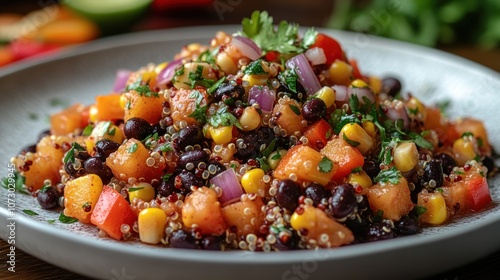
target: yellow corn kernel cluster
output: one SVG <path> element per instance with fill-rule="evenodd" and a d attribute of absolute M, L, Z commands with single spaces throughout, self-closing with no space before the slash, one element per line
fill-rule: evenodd
<path fill-rule="evenodd" d="M 129 199 L 130 203 L 134 201 L 134 199 L 139 199 L 148 202 L 155 198 L 155 191 L 151 184 L 144 182 L 140 182 L 140 183 L 133 185 L 128 191 Z"/>
<path fill-rule="evenodd" d="M 254 193 L 259 195 L 260 196 L 265 196 L 265 192 L 266 186 L 264 182 L 263 183 L 263 178 L 265 174 L 263 169 L 259 168 L 255 168 L 248 171 L 242 176 L 241 181 L 242 186 L 244 189 L 246 193 Z"/>
<path fill-rule="evenodd" d="M 477 157 L 478 151 L 477 145 L 476 141 L 473 136 L 464 136 L 454 141 L 452 150 L 456 161 L 457 161 L 457 165 L 462 166 L 468 161 Z"/>
<path fill-rule="evenodd" d="M 346 62 L 340 60 L 336 60 L 329 68 L 328 70 L 328 74 L 329 74 L 327 78 L 331 83 L 335 84 L 346 85 L 346 86 L 350 84 L 353 70 L 352 66 L 350 65 Z"/>
<path fill-rule="evenodd" d="M 309 207 L 305 206 L 307 207 L 302 208 L 302 213 L 300 214 L 295 211 L 292 215 L 290 219 L 290 223 L 293 229 L 297 231 L 299 231 L 303 229 L 309 230 L 315 227 L 317 218 L 316 215 L 316 211 L 314 207 L 310 206 Z"/>
<path fill-rule="evenodd" d="M 341 130 L 341 134 L 343 134 L 343 137 L 349 139 L 349 144 L 354 146 L 363 154 L 365 154 L 373 147 L 374 143 L 373 139 L 359 124 L 355 123 L 347 123 Z"/>
<path fill-rule="evenodd" d="M 432 193 L 418 193 L 418 200 L 417 205 L 424 207 L 426 210 L 426 212 L 420 216 L 420 220 L 424 223 L 434 225 L 438 225 L 443 223 L 447 220 L 448 216 L 445 200 L 444 196 L 439 192 Z"/>
<path fill-rule="evenodd" d="M 233 126 L 231 125 L 229 126 L 221 126 L 217 127 L 209 126 L 207 131 L 209 134 L 211 139 L 217 144 L 226 144 L 230 142 L 231 142 L 232 136 Z"/>
<path fill-rule="evenodd" d="M 358 185 L 366 189 L 372 186 L 373 184 L 372 180 L 371 179 L 367 173 L 363 170 L 359 171 L 361 172 L 352 173 L 348 175 L 347 182 L 353 185 Z"/>
<path fill-rule="evenodd" d="M 396 168 L 402 172 L 408 172 L 414 169 L 418 165 L 419 157 L 418 151 L 415 143 L 411 142 L 401 142 L 394 148 L 393 155 L 393 161 Z"/>
<path fill-rule="evenodd" d="M 350 85 L 352 87 L 360 88 L 364 88 L 369 87 L 367 83 L 363 80 L 359 79 L 356 79 L 352 81 Z"/>
<path fill-rule="evenodd" d="M 257 110 L 254 106 L 250 106 L 245 108 L 242 114 L 239 119 L 239 122 L 241 126 L 243 131 L 250 131 L 254 130 L 260 126 L 261 122 L 261 116 Z"/>
<path fill-rule="evenodd" d="M 320 99 L 323 100 L 327 107 L 328 108 L 335 104 L 336 94 L 335 92 L 331 87 L 325 86 L 320 89 L 314 94 L 315 97 Z"/>
<path fill-rule="evenodd" d="M 165 225 L 167 221 L 167 216 L 165 212 L 161 209 L 157 208 L 146 208 L 141 211 L 138 216 L 138 221 L 139 237 L 142 242 L 150 244 L 157 244 L 161 242 L 161 238 L 163 237 Z"/>

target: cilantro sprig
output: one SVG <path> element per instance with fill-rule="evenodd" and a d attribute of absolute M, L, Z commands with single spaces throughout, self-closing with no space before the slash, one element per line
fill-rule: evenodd
<path fill-rule="evenodd" d="M 299 25 L 295 23 L 289 23 L 285 21 L 281 21 L 275 29 L 273 18 L 265 11 L 254 11 L 250 18 L 244 18 L 242 22 L 242 28 L 241 35 L 245 36 L 251 39 L 261 48 L 263 52 L 276 51 L 283 54 L 301 53 L 311 45 L 314 43 L 317 33 L 314 29 L 310 28 L 304 34 L 301 41 L 299 34 Z"/>
<path fill-rule="evenodd" d="M 380 182 L 385 183 L 398 184 L 402 175 L 402 174 L 399 170 L 394 167 L 392 167 L 386 170 L 381 170 L 378 175 L 373 179 L 376 183 Z"/>

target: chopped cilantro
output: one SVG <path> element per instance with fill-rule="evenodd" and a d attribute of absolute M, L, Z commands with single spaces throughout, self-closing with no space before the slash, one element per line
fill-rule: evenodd
<path fill-rule="evenodd" d="M 133 188 L 129 188 L 128 191 L 129 192 L 134 192 L 145 188 L 143 187 L 131 187 Z"/>
<path fill-rule="evenodd" d="M 69 224 L 77 222 L 78 220 L 79 219 L 75 218 L 64 215 L 64 213 L 61 213 L 58 218 L 60 222 L 67 224 Z"/>
<path fill-rule="evenodd" d="M 75 151 L 83 151 L 86 149 L 76 142 L 73 142 L 71 147 L 66 153 L 64 157 L 63 162 L 66 163 L 69 161 L 74 162 L 75 160 Z"/>
<path fill-rule="evenodd" d="M 424 214 L 426 211 L 427 213 L 427 208 L 423 206 L 417 205 L 413 208 L 412 212 L 413 211 L 417 216 L 420 216 Z"/>
<path fill-rule="evenodd" d="M 278 25 L 276 30 L 273 22 L 273 18 L 265 11 L 254 11 L 250 18 L 244 18 L 242 22 L 242 30 L 241 34 L 253 40 L 264 52 L 275 51 L 283 54 L 298 53 L 302 52 L 315 42 L 317 33 L 314 29 L 309 29 L 304 35 L 301 42 L 299 38 L 299 28 L 298 24 L 281 21 Z"/>
<path fill-rule="evenodd" d="M 350 145 L 354 147 L 356 147 L 360 145 L 360 143 L 356 141 L 349 139 L 345 134 L 341 134 L 343 135 L 344 142 L 345 141 Z"/>
<path fill-rule="evenodd" d="M 215 81 L 211 79 L 207 79 L 203 77 L 203 73 L 204 67 L 201 65 L 197 65 L 196 70 L 188 72 L 188 78 L 191 82 L 188 84 L 191 88 L 195 88 L 195 86 L 202 86 L 208 88 L 212 86 L 215 82 Z"/>
<path fill-rule="evenodd" d="M 159 98 L 159 94 L 156 92 L 152 91 L 148 85 L 142 85 L 144 86 L 139 86 L 135 88 L 133 88 L 140 96 L 149 97 L 154 97 Z"/>
<path fill-rule="evenodd" d="M 400 180 L 399 180 L 402 176 L 401 172 L 394 167 L 388 168 L 390 169 L 380 171 L 378 175 L 374 178 L 375 183 L 381 182 L 385 183 L 398 184 Z"/>
<path fill-rule="evenodd" d="M 131 153 L 132 153 L 136 152 L 138 148 L 138 144 L 136 143 L 132 143 L 132 145 L 128 148 L 128 152 Z"/>
<path fill-rule="evenodd" d="M 24 209 L 21 211 L 28 215 L 33 216 L 39 215 L 39 214 L 31 210 L 27 209 Z"/>
<path fill-rule="evenodd" d="M 341 130 L 346 124 L 351 123 L 358 123 L 359 125 L 360 121 L 359 119 L 356 115 L 352 114 L 350 115 L 346 115 L 342 114 L 343 110 L 337 109 L 331 117 L 331 121 L 333 125 L 335 134 L 339 134 Z M 339 110 L 341 111 L 336 111 Z"/>
<path fill-rule="evenodd" d="M 253 75 L 267 74 L 266 70 L 265 72 L 262 66 L 263 61 L 260 59 L 259 59 L 252 62 L 245 68 L 244 73 L 244 74 Z"/>
<path fill-rule="evenodd" d="M 14 171 L 13 173 L 9 173 L 9 176 L 7 177 L 2 178 L 2 179 L 1 183 L 2 187 L 7 189 L 11 187 L 8 186 L 14 184 L 14 187 L 17 192 L 27 194 L 29 193 L 25 187 L 24 186 L 25 181 L 25 177 L 21 175 L 18 171 Z"/>
<path fill-rule="evenodd" d="M 229 126 L 234 125 L 237 127 L 241 129 L 241 125 L 239 124 L 238 120 L 232 113 L 228 112 L 228 107 L 221 107 L 217 112 L 208 119 L 208 123 L 214 127 L 215 128 L 222 126 Z"/>
<path fill-rule="evenodd" d="M 291 104 L 289 104 L 289 106 L 293 112 L 297 115 L 300 115 L 301 113 L 300 109 L 295 105 Z"/>
<path fill-rule="evenodd" d="M 472 136 L 472 137 L 475 135 L 471 132 L 464 132 L 461 136 L 462 138 Z"/>
<path fill-rule="evenodd" d="M 207 119 L 206 113 L 207 109 L 207 106 L 201 106 L 197 105 L 197 108 L 190 114 L 188 116 L 197 120 L 199 123 L 204 124 L 206 123 Z"/>
<path fill-rule="evenodd" d="M 270 155 L 273 151 L 275 147 L 277 140 L 278 139 L 273 139 L 262 152 L 262 155 L 265 157 L 269 157 Z"/>
<path fill-rule="evenodd" d="M 160 150 L 165 153 L 168 152 L 174 151 L 170 142 L 167 142 L 165 143 L 159 147 Z"/>
<path fill-rule="evenodd" d="M 256 159 L 259 164 L 259 166 L 264 172 L 265 173 L 266 173 L 271 170 L 271 168 L 267 161 L 264 159 L 259 157 L 257 158 Z"/>
<path fill-rule="evenodd" d="M 166 173 L 168 174 L 164 174 L 162 178 L 163 181 L 167 181 L 174 175 L 170 173 Z"/>
<path fill-rule="evenodd" d="M 94 126 L 90 124 L 88 125 L 83 129 L 82 134 L 84 136 L 90 136 L 94 128 Z"/>
<path fill-rule="evenodd" d="M 51 219 L 46 221 L 50 224 L 54 224 L 55 222 L 55 220 L 53 219 Z"/>
<path fill-rule="evenodd" d="M 322 173 L 328 173 L 332 171 L 333 167 L 333 163 L 328 157 L 324 156 L 323 157 L 319 163 L 318 168 L 319 166 L 319 171 Z"/>
<path fill-rule="evenodd" d="M 359 166 L 357 167 L 352 169 L 351 172 L 352 173 L 358 173 L 362 171 L 363 170 L 361 166 Z"/>
<path fill-rule="evenodd" d="M 204 99 L 204 95 L 198 90 L 194 90 L 190 92 L 189 97 L 189 98 L 196 99 L 196 101 L 197 105 L 200 105 Z"/>
<path fill-rule="evenodd" d="M 221 84 L 225 82 L 226 78 L 225 76 L 223 77 L 216 82 L 210 87 L 207 90 L 207 91 L 209 94 L 213 94 Z"/>
<path fill-rule="evenodd" d="M 411 138 L 416 145 L 422 148 L 432 150 L 434 147 L 432 143 L 427 140 L 420 134 L 414 132 L 410 132 L 408 136 Z M 424 132 L 423 132 L 421 133 L 426 133 Z"/>
<path fill-rule="evenodd" d="M 297 83 L 299 79 L 299 78 L 294 68 L 286 68 L 284 71 L 279 73 L 278 76 L 282 83 L 286 84 L 286 85 L 291 92 L 296 93 L 297 93 Z"/>

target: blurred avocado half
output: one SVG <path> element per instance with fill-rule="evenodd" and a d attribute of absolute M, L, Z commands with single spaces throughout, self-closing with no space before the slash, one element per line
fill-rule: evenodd
<path fill-rule="evenodd" d="M 100 28 L 103 35 L 111 35 L 126 31 L 147 11 L 153 0 L 62 0 L 59 2 L 76 13 L 96 23 Z"/>

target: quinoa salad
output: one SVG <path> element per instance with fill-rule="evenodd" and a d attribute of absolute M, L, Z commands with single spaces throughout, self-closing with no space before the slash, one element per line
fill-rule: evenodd
<path fill-rule="evenodd" d="M 60 212 L 59 222 L 92 224 L 98 237 L 184 249 L 271 251 L 329 248 L 390 239 L 419 233 L 423 227 L 439 227 L 462 215 L 473 215 L 492 204 L 487 178 L 495 174 L 494 153 L 483 122 L 472 117 L 448 118 L 438 106 L 427 104 L 405 91 L 399 77 L 379 77 L 363 72 L 363 62 L 350 57 L 334 37 L 284 21 L 276 24 L 267 12 L 256 11 L 243 20 L 241 30 L 234 34 L 217 32 L 210 42 L 187 44 L 173 57 L 132 70 L 118 70 L 115 81 L 110 81 L 110 94 L 97 95 L 93 104 L 75 104 L 50 116 L 50 128 L 40 134 L 39 139 L 11 159 L 17 190 L 29 192 L 43 209 Z"/>

